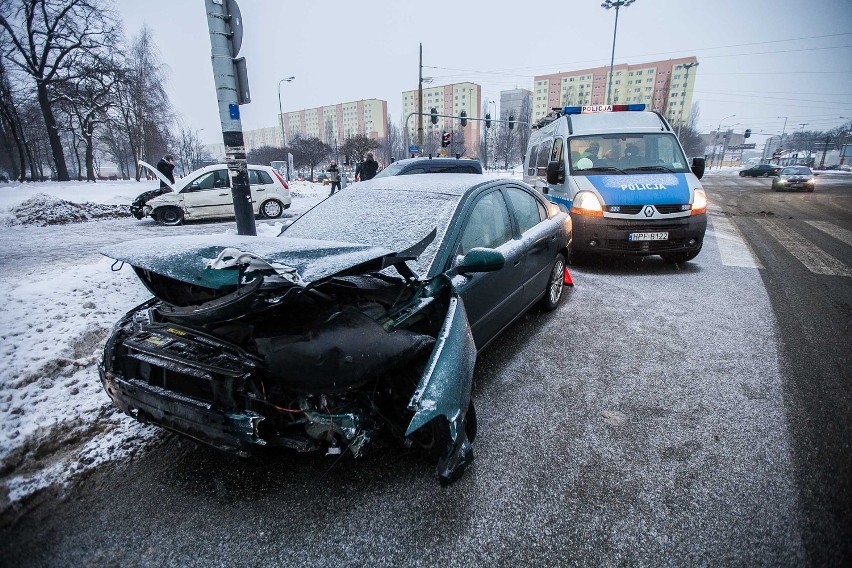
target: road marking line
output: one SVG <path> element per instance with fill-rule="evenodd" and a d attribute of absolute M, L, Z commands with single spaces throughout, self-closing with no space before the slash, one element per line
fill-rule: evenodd
<path fill-rule="evenodd" d="M 813 273 L 826 275 L 852 277 L 852 271 L 846 265 L 807 241 L 800 235 L 788 227 L 781 221 L 758 219 L 757 222 L 765 229 L 789 252 Z"/>
<path fill-rule="evenodd" d="M 717 241 L 722 264 L 728 266 L 760 269 L 764 268 L 751 249 L 734 223 L 726 217 L 714 216 L 709 218 Z"/>
<path fill-rule="evenodd" d="M 847 230 L 837 226 L 832 223 L 823 221 L 804 221 L 808 224 L 846 244 L 852 246 L 852 231 Z"/>

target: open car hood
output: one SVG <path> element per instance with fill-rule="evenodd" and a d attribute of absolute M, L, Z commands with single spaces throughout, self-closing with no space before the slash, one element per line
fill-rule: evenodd
<path fill-rule="evenodd" d="M 241 285 L 262 275 L 267 286 L 277 282 L 286 286 L 305 286 L 333 276 L 377 271 L 407 260 L 414 260 L 436 236 L 434 231 L 423 240 L 405 251 L 396 252 L 382 247 L 360 244 L 309 239 L 231 235 L 212 235 L 150 238 L 112 245 L 101 250 L 103 255 L 129 264 L 135 268 L 190 284 L 212 289 L 221 289 Z"/>

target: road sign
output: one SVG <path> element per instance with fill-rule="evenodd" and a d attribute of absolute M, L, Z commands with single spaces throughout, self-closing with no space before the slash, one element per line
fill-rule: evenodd
<path fill-rule="evenodd" d="M 418 153 L 421 151 L 420 147 L 416 145 L 413 145 L 409 146 L 409 152 L 413 152 Z"/>

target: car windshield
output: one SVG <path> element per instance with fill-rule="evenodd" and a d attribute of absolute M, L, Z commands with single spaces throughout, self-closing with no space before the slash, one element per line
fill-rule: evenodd
<path fill-rule="evenodd" d="M 418 275 L 426 277 L 459 200 L 460 196 L 426 192 L 354 188 L 334 195 L 307 212 L 282 232 L 281 237 L 306 238 L 346 242 L 381 246 L 397 252 L 405 249 L 417 243 L 437 227 L 437 237 L 411 266 Z"/>
<path fill-rule="evenodd" d="M 811 175 L 811 170 L 806 167 L 786 167 L 779 173 L 782 175 Z"/>
<path fill-rule="evenodd" d="M 590 175 L 634 173 L 638 171 L 685 173 L 689 171 L 686 159 L 674 135 L 670 133 L 638 133 L 636 134 L 613 134 L 570 138 L 568 148 L 570 153 L 568 161 L 573 175 Z"/>
<path fill-rule="evenodd" d="M 405 167 L 404 164 L 397 163 L 393 163 L 376 174 L 373 179 L 379 178 L 398 175 L 403 168 Z"/>

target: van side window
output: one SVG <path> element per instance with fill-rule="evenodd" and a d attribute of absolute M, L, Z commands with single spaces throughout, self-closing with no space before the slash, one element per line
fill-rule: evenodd
<path fill-rule="evenodd" d="M 546 169 L 551 148 L 551 141 L 543 141 L 538 148 L 536 166 L 537 164 L 537 171 L 536 175 L 543 178 L 546 174 Z"/>
<path fill-rule="evenodd" d="M 527 168 L 527 176 L 534 176 L 536 172 L 536 163 L 538 150 L 539 146 L 537 145 L 530 148 L 528 161 Z"/>

